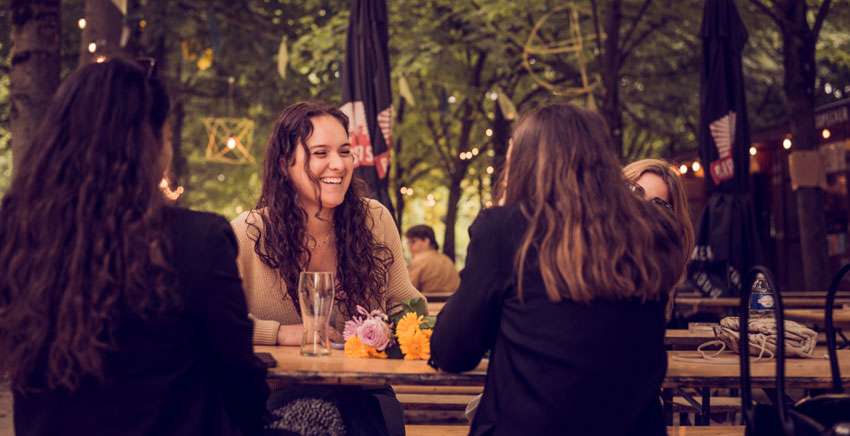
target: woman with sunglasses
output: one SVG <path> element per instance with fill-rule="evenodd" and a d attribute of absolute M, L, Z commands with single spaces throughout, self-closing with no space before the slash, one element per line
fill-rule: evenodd
<path fill-rule="evenodd" d="M 472 423 L 470 435 L 560 434 L 581 435 L 666 435 L 659 395 L 666 368 L 664 304 L 666 294 L 681 274 L 681 265 L 669 263 L 668 257 L 682 257 L 677 220 L 653 204 L 638 199 L 626 188 L 621 169 L 613 153 L 607 126 L 600 115 L 568 104 L 551 104 L 524 116 L 515 129 L 506 162 L 504 191 L 502 205 L 482 211 L 471 226 L 467 260 L 460 287 L 439 313 L 431 342 L 432 366 L 455 373 L 473 369 L 488 351 L 490 356 L 484 392 Z"/>
<path fill-rule="evenodd" d="M 685 258 L 681 261 L 686 265 L 695 245 L 695 236 L 689 211 L 687 195 L 681 177 L 668 162 L 658 159 L 643 159 L 631 163 L 624 167 L 623 172 L 630 190 L 640 197 L 646 199 L 671 212 L 679 222 L 682 232 L 680 236 L 683 243 Z M 675 287 L 671 292 L 667 312 L 667 318 L 671 320 L 675 293 Z"/>
<path fill-rule="evenodd" d="M 138 64 L 116 59 L 84 66 L 65 79 L 48 108 L 36 139 L 25 151 L 0 208 L 0 376 L 9 376 L 14 397 L 14 423 L 17 436 L 78 435 L 252 435 L 262 432 L 268 391 L 264 368 L 252 352 L 252 328 L 236 264 L 237 244 L 230 226 L 223 217 L 167 206 L 158 187 L 172 154 L 162 135 L 169 104 L 163 85 Z"/>

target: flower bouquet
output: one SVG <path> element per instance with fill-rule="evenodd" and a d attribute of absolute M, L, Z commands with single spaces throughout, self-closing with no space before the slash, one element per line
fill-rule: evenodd
<path fill-rule="evenodd" d="M 435 319 L 425 315 L 427 308 L 424 299 L 416 299 L 403 302 L 389 311 L 394 315 L 388 315 L 378 310 L 369 311 L 357 305 L 359 315 L 346 322 L 343 334 L 345 340 L 344 353 L 347 357 L 370 358 L 390 358 L 410 360 L 426 360 L 430 358 L 430 339 Z"/>

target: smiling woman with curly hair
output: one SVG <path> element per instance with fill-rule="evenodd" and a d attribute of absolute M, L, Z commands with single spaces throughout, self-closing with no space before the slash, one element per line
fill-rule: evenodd
<path fill-rule="evenodd" d="M 344 323 L 360 306 L 387 311 L 402 301 L 424 297 L 411 284 L 402 253 L 400 235 L 391 214 L 382 204 L 363 196 L 363 183 L 354 176 L 355 159 L 347 132 L 348 118 L 335 107 L 315 102 L 300 102 L 287 107 L 280 116 L 268 143 L 261 196 L 253 210 L 243 213 L 231 222 L 239 242 L 239 267 L 244 283 L 249 308 L 254 320 L 254 342 L 258 344 L 298 345 L 303 331 L 300 315 L 297 284 L 300 271 L 328 271 L 336 273 L 336 302 L 332 316 L 332 339 L 340 343 Z M 352 403 L 374 412 L 378 407 L 374 399 L 381 403 L 389 434 L 403 434 L 402 410 L 389 387 L 378 392 L 345 392 L 345 396 L 359 399 Z M 364 413 L 340 406 L 349 434 L 387 434 L 385 428 L 371 428 L 358 432 L 351 420 L 361 421 Z M 334 389 L 335 395 L 345 390 Z"/>

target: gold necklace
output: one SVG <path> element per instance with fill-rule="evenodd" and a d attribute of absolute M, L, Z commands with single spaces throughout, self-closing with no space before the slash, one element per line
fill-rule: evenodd
<path fill-rule="evenodd" d="M 314 237 L 313 235 L 309 235 L 309 241 L 308 245 L 311 245 L 311 249 L 315 249 L 321 247 L 326 247 L 331 245 L 334 240 L 334 236 L 333 232 L 329 232 L 328 234 L 320 238 Z"/>

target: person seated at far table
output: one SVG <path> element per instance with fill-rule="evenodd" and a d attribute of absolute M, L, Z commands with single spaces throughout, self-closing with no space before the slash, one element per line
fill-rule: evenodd
<path fill-rule="evenodd" d="M 524 116 L 517 126 L 507 153 L 502 206 L 483 210 L 469 229 L 470 242 L 460 287 L 439 314 L 431 339 L 432 366 L 452 373 L 473 370 L 489 350 L 490 356 L 483 397 L 472 421 L 470 435 L 567 434 L 574 436 L 626 435 L 630 436 L 667 434 L 659 394 L 666 369 L 664 306 L 667 293 L 682 274 L 683 262 L 669 262 L 683 257 L 680 224 L 669 210 L 637 197 L 629 190 L 614 153 L 608 127 L 600 115 L 568 104 L 551 104 Z"/>
<path fill-rule="evenodd" d="M 460 276 L 452 260 L 444 254 L 439 252 L 439 246 L 436 241 L 434 229 L 427 225 L 416 225 L 408 229 L 405 233 L 406 240 L 412 256 L 411 262 L 408 267 L 411 282 L 418 290 L 424 294 L 439 292 L 445 292 L 452 293 L 456 291 L 460 283 Z"/>
<path fill-rule="evenodd" d="M 688 205 L 688 200 L 684 185 L 679 174 L 670 163 L 659 159 L 642 159 L 624 166 L 623 171 L 630 190 L 640 197 L 672 212 L 675 217 L 679 222 L 682 232 L 680 236 L 682 242 L 684 256 L 681 260 L 686 266 L 694 247 L 694 231 Z M 668 322 L 672 319 L 675 301 L 676 287 L 674 286 L 670 291 L 666 312 Z M 683 273 L 678 283 L 683 282 L 687 276 Z"/>

